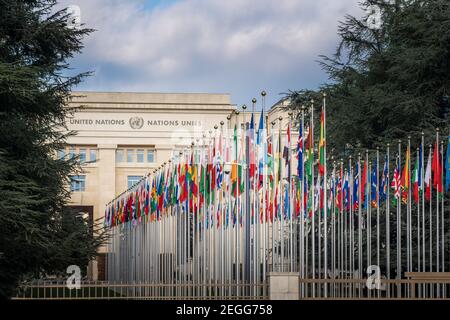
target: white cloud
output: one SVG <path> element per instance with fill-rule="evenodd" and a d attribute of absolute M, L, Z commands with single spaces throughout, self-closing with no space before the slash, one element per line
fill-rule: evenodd
<path fill-rule="evenodd" d="M 235 103 L 244 103 L 263 88 L 274 94 L 289 89 L 297 89 L 304 86 L 315 87 L 325 78 L 315 61 L 319 54 L 331 54 L 337 43 L 337 23 L 348 13 L 359 15 L 358 0 L 182 0 L 145 10 L 143 0 L 64 0 L 62 5 L 75 4 L 81 7 L 83 24 L 98 30 L 85 40 L 85 51 L 74 61 L 77 66 L 96 71 L 96 75 L 83 85 L 83 89 L 97 90 L 194 91 L 230 92 Z"/>

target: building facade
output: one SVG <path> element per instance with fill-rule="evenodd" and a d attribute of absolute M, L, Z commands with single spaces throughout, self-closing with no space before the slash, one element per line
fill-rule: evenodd
<path fill-rule="evenodd" d="M 83 168 L 82 172 L 71 176 L 71 206 L 89 214 L 93 220 L 102 219 L 107 203 L 183 149 L 223 122 L 225 126 L 243 125 L 244 121 L 250 121 L 249 110 L 236 114 L 237 108 L 231 104 L 229 94 L 134 93 L 110 92 L 74 92 L 67 107 L 75 109 L 66 120 L 67 128 L 75 133 L 68 138 L 66 148 L 60 151 L 59 156 L 78 156 Z M 91 263 L 88 273 L 92 279 L 104 279 L 104 259 L 101 254 L 99 259 Z M 280 107 L 286 102 L 281 102 L 270 109 L 266 116 L 270 124 L 286 112 Z M 281 126 L 285 131 L 288 118 L 285 114 Z M 255 115 L 255 123 L 259 121 L 259 112 Z"/>

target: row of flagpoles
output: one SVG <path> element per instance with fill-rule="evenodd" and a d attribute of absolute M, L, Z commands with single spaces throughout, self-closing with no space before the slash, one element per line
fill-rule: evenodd
<path fill-rule="evenodd" d="M 402 278 L 405 272 L 420 271 L 444 272 L 449 269 L 448 242 L 449 219 L 444 195 L 450 184 L 448 143 L 445 166 L 444 145 L 437 130 L 433 144 L 426 146 L 423 133 L 420 145 L 414 150 L 408 138 L 404 159 L 402 143 L 387 146 L 383 156 L 380 150 L 338 161 L 326 155 L 326 95 L 324 95 L 320 115 L 320 132 L 317 146 L 314 134 L 314 101 L 309 108 L 301 107 L 295 120 L 291 115 L 286 128 L 281 118 L 268 124 L 262 93 L 263 107 L 256 125 L 254 112 L 240 124 L 238 116 L 233 128 L 230 120 L 221 123 L 107 205 L 105 212 L 105 226 L 110 227 L 111 237 L 107 258 L 107 278 L 114 282 L 168 284 L 173 286 L 147 288 L 149 295 L 174 295 L 180 297 L 207 295 L 261 296 L 269 271 L 298 272 L 303 279 L 363 279 L 369 266 L 378 266 L 386 279 Z M 344 289 L 333 285 L 321 284 L 301 288 L 301 296 L 362 296 L 365 291 L 358 287 Z M 419 290 L 422 297 L 445 295 L 444 289 L 436 286 Z M 297 142 L 293 143 L 293 129 L 298 132 Z M 392 291 L 388 290 L 376 294 L 389 296 Z"/>

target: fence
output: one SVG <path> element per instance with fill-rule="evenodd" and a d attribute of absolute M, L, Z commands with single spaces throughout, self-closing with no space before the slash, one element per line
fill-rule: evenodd
<path fill-rule="evenodd" d="M 32 299 L 41 300 L 103 299 L 159 300 L 268 300 L 270 287 L 268 283 L 254 284 L 235 284 L 230 283 L 218 284 L 177 284 L 117 283 L 112 284 L 101 281 L 82 281 L 79 289 L 68 289 L 65 280 L 43 281 L 36 281 L 23 285 L 13 299 L 20 300 Z M 370 282 L 374 286 L 370 290 L 366 279 L 299 279 L 299 296 L 301 300 L 346 299 L 356 300 L 363 299 L 407 300 L 412 299 L 450 299 L 450 278 L 435 276 L 429 277 L 412 276 L 408 279 L 381 279 L 379 283 Z"/>
<path fill-rule="evenodd" d="M 300 299 L 372 299 L 398 300 L 421 299 L 449 299 L 450 295 L 450 279 L 381 279 L 378 284 L 372 281 L 369 287 L 366 279 L 299 279 L 299 285 Z"/>
<path fill-rule="evenodd" d="M 215 284 L 159 284 L 137 283 L 115 283 L 113 284 L 101 281 L 82 281 L 80 285 L 79 289 L 69 289 L 65 280 L 46 281 L 34 281 L 31 283 L 22 285 L 18 293 L 13 299 L 20 300 L 32 299 L 41 300 L 98 299 L 122 299 L 145 300 L 238 300 L 264 300 L 268 299 L 268 286 L 266 283 L 258 284 L 237 284 L 233 283 Z"/>

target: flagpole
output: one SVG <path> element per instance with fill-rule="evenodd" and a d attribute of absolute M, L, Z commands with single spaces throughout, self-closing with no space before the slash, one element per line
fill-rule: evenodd
<path fill-rule="evenodd" d="M 206 133 L 203 133 L 202 147 L 202 151 L 203 155 L 201 160 L 203 163 L 202 173 L 204 178 L 202 182 L 203 188 L 203 233 L 203 271 L 202 269 L 203 275 L 203 281 L 202 279 L 203 287 L 203 296 L 206 297 L 208 288 L 206 286 L 208 277 L 206 271 L 208 268 L 208 260 L 206 259 L 207 255 L 208 236 L 207 231 L 207 219 L 208 215 L 207 206 L 206 201 L 207 203 L 207 195 L 209 194 L 207 190 L 206 179 L 207 172 L 209 159 L 209 142 L 207 148 L 206 137 Z"/>
<path fill-rule="evenodd" d="M 358 186 L 357 190 L 358 194 L 358 265 L 358 279 L 362 279 L 362 223 L 361 218 L 362 220 L 361 209 L 362 206 L 361 201 L 361 177 L 362 173 L 361 168 L 361 156 L 359 152 L 358 157 Z M 359 285 L 358 295 L 361 297 L 361 285 Z"/>
<path fill-rule="evenodd" d="M 412 137 L 408 136 L 408 157 L 406 160 L 407 164 L 407 179 L 406 183 L 408 184 L 408 188 L 407 215 L 407 249 L 408 247 L 407 254 L 407 269 L 410 273 L 412 270 L 412 261 L 413 257 L 412 250 L 412 222 L 411 191 L 411 178 L 410 180 L 411 175 L 410 170 L 411 172 L 411 138 Z M 408 286 L 408 291 L 411 290 L 411 286 Z"/>
<path fill-rule="evenodd" d="M 273 214 L 277 217 L 276 224 L 276 237 L 279 237 L 279 241 L 276 245 L 277 253 L 277 271 L 280 272 L 282 263 L 282 254 L 280 254 L 282 245 L 281 242 L 281 227 L 282 223 L 281 216 L 281 182 L 282 178 L 281 165 L 281 125 L 280 123 L 281 121 L 278 117 L 278 124 L 277 147 L 277 172 L 276 189 L 276 193 L 275 198 L 276 196 L 277 205 L 275 206 L 275 210 L 276 214 Z"/>
<path fill-rule="evenodd" d="M 336 225 L 334 206 L 335 199 L 335 195 L 333 192 L 331 195 L 331 207 L 332 231 L 331 247 L 332 255 L 332 276 L 334 280 L 336 277 Z M 332 156 L 331 158 L 333 162 L 333 169 L 331 179 L 331 187 L 333 191 L 336 189 L 335 184 L 336 161 L 334 161 L 334 157 Z M 336 291 L 335 293 L 336 287 L 334 283 L 332 287 L 333 292 L 332 296 L 335 297 Z"/>
<path fill-rule="evenodd" d="M 312 199 L 311 201 L 312 205 L 312 212 L 311 223 L 312 231 L 311 242 L 312 252 L 311 256 L 312 260 L 312 279 L 315 279 L 315 272 L 316 274 L 315 265 L 315 205 L 314 200 L 315 196 L 314 191 L 315 187 L 314 180 L 314 121 L 313 123 L 314 117 L 314 100 L 311 100 L 311 112 L 310 129 L 310 133 L 312 136 L 311 140 L 313 145 L 311 146 L 313 151 L 310 155 L 312 158 L 310 162 L 310 166 L 312 179 L 311 189 Z M 313 299 L 315 296 L 315 285 L 313 282 L 312 287 L 312 291 Z"/>
<path fill-rule="evenodd" d="M 425 183 L 424 176 L 425 178 L 424 166 L 425 168 L 424 161 L 424 155 L 425 149 L 424 151 L 425 146 L 424 141 L 424 133 L 422 130 L 421 134 L 420 157 L 421 162 L 420 167 L 420 173 L 421 183 L 419 187 L 421 191 L 421 196 L 422 218 L 422 268 L 421 272 L 426 272 L 426 256 L 425 233 L 426 229 L 425 222 Z M 425 293 L 426 288 L 425 284 L 422 286 L 424 297 L 426 296 L 426 291 Z M 418 203 L 418 207 L 420 206 Z"/>
<path fill-rule="evenodd" d="M 377 261 L 377 266 L 380 266 L 380 213 L 379 188 L 380 190 L 379 181 L 379 147 L 377 147 L 376 152 L 376 193 L 375 197 L 376 201 L 376 213 L 377 235 L 377 245 L 376 243 L 377 249 L 376 257 Z M 378 297 L 380 297 L 380 290 L 378 290 Z"/>
<path fill-rule="evenodd" d="M 301 132 L 302 136 L 301 138 L 302 144 L 302 148 L 301 152 L 302 156 L 300 165 L 302 174 L 300 180 L 300 199 L 299 197 L 300 205 L 300 275 L 301 279 L 305 279 L 305 221 L 304 198 L 305 195 L 304 190 L 304 176 L 305 174 L 303 158 L 304 158 L 305 145 L 304 136 L 303 129 L 304 131 L 304 114 L 306 107 L 302 105 L 301 110 Z M 305 287 L 303 282 L 301 288 L 301 297 L 304 297 L 305 293 Z"/>
<path fill-rule="evenodd" d="M 204 224 L 202 220 L 203 219 L 202 208 L 200 200 L 202 195 L 200 190 L 202 189 L 200 185 L 204 183 L 201 180 L 201 175 L 203 168 L 203 141 L 200 140 L 200 138 L 197 138 L 197 153 L 199 154 L 199 158 L 197 162 L 196 170 L 197 178 L 197 219 L 196 223 L 197 233 L 197 281 L 199 284 L 197 290 L 199 297 L 202 292 L 204 282 L 203 281 L 203 267 L 202 265 L 203 261 L 202 256 L 203 247 L 202 234 L 203 236 L 202 228 Z"/>
<path fill-rule="evenodd" d="M 337 236 L 336 240 L 337 254 L 337 266 L 339 273 L 339 279 L 344 279 L 343 261 L 342 254 L 342 219 L 341 206 L 340 204 L 342 200 L 341 192 L 342 188 L 342 181 L 343 159 L 341 158 L 337 163 L 338 168 L 336 188 L 337 192 L 335 199 L 337 214 Z M 342 297 L 342 286 L 343 285 L 339 284 L 338 289 L 338 294 Z"/>
<path fill-rule="evenodd" d="M 439 272 L 440 266 L 440 247 L 439 243 L 440 233 L 439 208 L 440 210 L 439 197 L 439 185 L 437 185 L 436 188 L 436 271 Z M 437 128 L 436 131 L 436 147 L 434 151 L 437 159 L 435 166 L 438 167 L 439 163 L 439 152 L 440 154 L 439 145 L 439 128 Z M 435 172 L 435 175 L 440 173 Z M 438 292 L 438 298 L 439 296 L 439 290 Z"/>
<path fill-rule="evenodd" d="M 189 237 L 188 235 L 189 243 L 189 257 L 190 261 L 189 270 L 189 278 L 191 285 L 192 283 L 191 292 L 192 296 L 195 297 L 195 284 L 196 280 L 195 275 L 195 269 L 196 265 L 195 261 L 195 253 L 196 249 L 195 240 L 196 233 L 195 226 L 195 214 L 194 197 L 193 190 L 188 182 L 188 200 L 189 206 L 192 198 L 192 207 L 189 208 L 189 218 L 190 218 L 189 225 Z M 194 154 L 194 143 L 192 140 L 189 152 L 192 161 L 190 164 L 191 171 L 195 163 Z M 190 179 L 192 180 L 192 175 L 190 175 Z M 190 214 L 192 210 L 192 217 Z M 192 244 L 192 250 L 191 247 L 191 242 Z M 192 227 L 192 232 L 190 231 Z M 192 195 L 189 194 L 192 192 Z"/>
<path fill-rule="evenodd" d="M 446 170 L 446 169 L 444 165 L 444 143 L 445 142 L 441 141 L 441 170 L 440 175 L 441 173 L 440 180 L 442 193 L 441 196 L 441 251 L 441 261 L 442 265 L 441 268 L 441 272 L 445 272 L 445 230 L 444 209 L 445 187 L 443 179 L 443 171 Z M 443 298 L 446 298 L 446 289 L 445 291 L 446 286 L 444 283 L 442 286 L 443 296 Z"/>
<path fill-rule="evenodd" d="M 270 198 L 269 205 L 269 209 L 268 209 L 271 214 L 269 216 L 269 220 L 271 224 L 270 226 L 270 230 L 271 242 L 268 246 L 268 256 L 270 254 L 270 268 L 268 268 L 268 271 L 274 272 L 275 259 L 274 246 L 274 236 L 275 232 L 274 223 L 274 192 L 273 187 L 275 184 L 274 178 L 273 176 L 272 184 L 272 188 L 269 188 L 270 192 L 269 193 Z M 275 158 L 274 147 L 274 131 L 275 121 L 272 121 L 271 124 L 270 137 L 269 139 L 271 143 L 272 148 L 271 149 L 271 155 L 272 159 L 271 166 L 271 174 L 275 174 L 273 167 Z M 267 239 L 269 236 L 269 231 L 267 234 Z"/>
<path fill-rule="evenodd" d="M 322 210 L 321 205 L 322 201 L 321 188 L 321 176 L 319 167 L 319 162 L 318 163 L 317 187 L 318 185 L 317 192 L 317 203 L 314 204 L 317 205 L 317 212 L 318 216 L 317 223 L 317 228 L 318 232 L 317 237 L 318 246 L 317 251 L 318 259 L 318 268 L 317 273 L 318 279 L 322 279 Z M 322 286 L 320 283 L 318 286 L 318 295 L 321 296 L 322 294 Z M 319 141 L 318 151 L 320 154 L 320 143 Z M 320 159 L 320 155 L 318 155 L 318 162 Z M 320 125 L 318 130 L 320 131 Z M 319 140 L 320 138 L 320 133 L 319 134 Z"/>
<path fill-rule="evenodd" d="M 193 205 L 192 212 L 192 284 L 193 284 L 192 288 L 194 298 L 196 295 L 197 273 L 197 263 L 196 254 L 198 250 L 196 241 L 197 235 L 197 229 L 198 211 L 197 213 L 198 207 L 198 203 L 196 203 L 197 199 L 196 200 L 195 188 L 192 191 L 192 207 Z M 194 177 L 197 173 L 195 169 L 196 165 L 196 146 L 193 140 L 191 143 L 191 157 L 192 161 L 191 166 L 191 181 L 193 181 Z"/>
<path fill-rule="evenodd" d="M 339 188 L 340 188 L 338 196 L 339 198 L 339 210 L 338 208 L 339 216 L 338 220 L 339 228 L 339 235 L 338 239 L 339 243 L 339 254 L 340 260 L 341 278 L 346 279 L 347 277 L 345 265 L 345 251 L 344 240 L 345 236 L 344 231 L 344 223 L 343 200 L 343 182 L 344 178 L 343 157 L 340 160 Z M 345 294 L 344 289 L 341 284 L 340 288 L 340 292 L 341 296 Z"/>
<path fill-rule="evenodd" d="M 279 191 L 280 203 L 279 201 L 281 215 L 280 213 L 280 236 L 281 256 L 280 260 L 281 262 L 281 272 L 284 272 L 284 259 L 285 255 L 284 246 L 284 215 L 283 210 L 284 206 L 282 200 L 283 202 L 283 187 L 282 168 L 279 168 L 280 177 L 279 178 L 279 182 L 280 186 Z M 279 120 L 279 149 L 280 151 L 279 156 L 281 156 L 281 152 L 282 148 L 281 149 L 282 133 L 282 118 L 280 115 Z M 279 164 L 281 167 L 281 158 Z"/>
<path fill-rule="evenodd" d="M 441 175 L 440 180 L 442 193 L 441 210 L 441 272 L 445 272 L 445 232 L 444 209 L 445 187 L 443 183 L 443 170 L 445 170 L 444 161 L 444 142 L 442 141 L 440 142 L 441 146 Z M 445 284 L 444 287 L 445 289 Z M 445 295 L 445 290 L 444 293 Z"/>
<path fill-rule="evenodd" d="M 267 206 L 266 202 L 267 178 L 267 167 L 266 163 L 267 151 L 267 125 L 263 125 L 263 132 L 264 133 L 263 140 L 263 179 L 263 217 L 262 221 L 263 225 L 262 226 L 262 245 L 263 249 L 261 259 L 262 257 L 262 279 L 265 280 L 266 278 L 266 263 L 267 259 L 266 258 L 267 254 L 266 249 L 266 237 L 268 236 L 267 221 Z M 262 107 L 263 113 L 265 110 L 265 102 L 266 92 L 262 90 L 261 94 L 262 98 Z M 267 123 L 265 117 L 263 123 Z"/>
<path fill-rule="evenodd" d="M 229 166 L 232 162 L 233 144 L 232 146 L 232 137 L 230 134 L 231 121 L 231 117 L 232 116 L 228 115 L 226 125 L 226 144 L 225 148 L 227 151 L 227 156 L 224 162 L 224 172 L 227 177 L 225 187 L 225 209 L 224 232 L 225 254 L 224 261 L 225 283 L 225 291 L 226 295 L 230 295 L 230 281 L 231 247 L 230 230 L 231 230 L 230 226 L 232 211 L 231 186 L 231 172 L 232 166 Z M 225 166 L 229 167 L 230 171 L 226 172 Z"/>
<path fill-rule="evenodd" d="M 365 195 L 366 217 L 366 226 L 367 248 L 367 258 L 366 264 L 368 269 L 371 264 L 371 243 L 372 245 L 371 238 L 371 206 L 370 202 L 371 196 L 371 162 L 369 162 L 368 150 L 366 150 L 365 168 L 367 168 L 365 178 L 366 178 L 365 189 Z M 368 289 L 368 297 L 370 297 L 371 293 Z"/>
<path fill-rule="evenodd" d="M 397 279 L 400 280 L 401 278 L 401 200 L 402 202 L 401 188 L 397 199 L 397 255 Z M 398 144 L 398 174 L 401 174 L 401 142 L 399 139 Z M 401 296 L 401 289 L 400 285 L 398 286 L 397 287 L 397 297 Z"/>
<path fill-rule="evenodd" d="M 215 201 L 216 197 L 215 186 L 215 147 L 216 143 L 215 142 L 217 124 L 214 127 L 214 138 L 212 135 L 212 129 L 209 130 L 209 159 L 211 171 L 210 174 L 210 182 L 208 186 L 209 194 L 210 194 L 208 204 L 208 237 L 209 269 L 209 295 L 211 298 L 212 294 L 212 284 L 216 282 L 215 271 L 215 257 L 217 253 L 215 249 L 215 227 L 214 223 L 217 219 L 214 219 L 215 211 Z"/>
<path fill-rule="evenodd" d="M 246 168 L 245 175 L 246 179 L 245 188 L 245 211 L 244 236 L 245 240 L 244 255 L 244 263 L 243 267 L 244 275 L 244 283 L 249 286 L 250 283 L 250 267 L 251 251 L 250 234 L 251 222 L 250 193 L 250 165 L 251 167 L 250 158 L 250 152 L 249 148 L 250 144 L 249 137 L 251 130 L 250 124 L 245 122 L 246 130 L 245 144 L 246 160 Z M 247 290 L 243 291 L 247 294 Z M 252 113 L 252 120 L 253 118 L 253 111 Z M 246 109 L 246 105 L 244 109 Z M 245 111 L 244 116 L 245 118 Z"/>
<path fill-rule="evenodd" d="M 323 96 L 323 113 L 324 117 L 323 121 L 324 139 L 323 144 L 324 142 L 324 160 L 323 158 L 324 164 L 324 182 L 323 180 L 324 186 L 324 200 L 323 198 L 324 206 L 324 279 L 327 279 L 328 261 L 328 243 L 327 245 L 328 240 L 327 235 L 328 231 L 327 224 L 327 214 L 328 216 L 327 207 L 327 162 L 326 155 L 327 157 L 326 148 L 326 144 L 327 146 L 326 139 L 326 99 L 327 95 L 324 91 Z M 326 281 L 324 284 L 324 293 L 325 299 L 328 295 L 328 289 Z"/>
<path fill-rule="evenodd" d="M 231 116 L 228 114 L 226 123 L 225 134 L 226 143 L 225 147 L 226 157 L 224 160 L 224 172 L 227 177 L 224 176 L 224 184 L 225 188 L 224 193 L 225 193 L 224 218 L 223 230 L 224 236 L 224 247 L 225 251 L 224 258 L 224 277 L 225 291 L 228 296 L 230 289 L 229 285 L 230 275 L 230 264 L 231 258 L 230 249 L 230 221 L 232 212 L 231 189 L 231 172 L 232 166 L 230 167 L 230 171 L 226 172 L 225 166 L 229 166 L 232 161 L 232 151 L 231 136 L 229 131 L 231 124 Z"/>
<path fill-rule="evenodd" d="M 239 120 L 239 115 L 240 113 L 237 109 L 235 112 L 237 119 L 237 126 L 239 130 L 237 134 L 238 136 L 237 138 L 240 142 L 240 150 L 236 149 L 237 173 L 237 182 L 236 205 L 236 209 L 235 236 L 236 240 L 235 259 L 235 267 L 236 291 L 236 295 L 239 296 L 240 292 L 239 288 L 240 278 L 240 263 L 241 241 L 240 237 L 241 233 L 241 212 L 240 208 L 241 202 L 241 192 L 240 188 L 241 184 L 239 170 L 241 167 L 241 174 L 243 174 L 243 165 L 239 155 L 242 150 L 243 140 L 241 124 Z M 245 113 L 244 116 L 244 120 L 243 124 L 245 125 Z"/>
<path fill-rule="evenodd" d="M 433 240 L 432 242 L 433 236 L 433 232 L 432 205 L 432 188 L 433 190 L 432 185 L 431 175 L 430 174 L 429 186 L 430 190 L 429 209 L 430 209 L 429 214 L 429 272 L 433 272 L 433 267 L 432 269 L 433 263 Z M 432 146 L 430 143 L 429 148 L 429 154 L 431 157 L 432 153 Z M 430 291 L 431 296 L 432 298 L 432 290 Z M 432 289 L 432 285 L 431 286 L 431 290 Z"/>
<path fill-rule="evenodd" d="M 350 246 L 351 252 L 350 256 L 351 266 L 351 278 L 353 278 L 355 273 L 355 269 L 354 234 L 354 210 L 353 203 L 354 199 L 353 199 L 355 195 L 353 194 L 354 188 L 354 182 L 352 162 L 352 157 L 350 154 L 349 159 L 349 186 L 348 190 L 349 196 L 349 204 L 350 226 Z M 354 298 L 355 294 L 354 293 L 355 286 L 352 283 L 350 297 Z"/>
<path fill-rule="evenodd" d="M 420 272 L 421 270 L 421 245 L 420 232 L 421 228 L 420 221 L 420 191 L 418 190 L 419 194 L 418 195 L 419 198 L 416 200 L 417 208 L 417 271 Z M 414 186 L 412 187 L 416 188 L 415 184 L 417 179 L 417 185 L 419 180 L 419 176 L 418 176 L 420 171 L 419 167 L 420 163 L 420 155 L 419 148 L 417 148 L 416 150 L 416 154 L 417 172 L 415 169 L 415 173 Z M 419 297 L 421 293 L 421 285 L 419 285 Z M 419 189 L 420 187 L 418 184 L 417 188 Z"/>
<path fill-rule="evenodd" d="M 411 272 L 413 271 L 413 255 L 414 257 L 412 244 L 413 238 L 412 231 L 413 233 L 412 227 L 413 221 L 412 223 L 413 218 L 412 207 L 412 195 L 411 191 L 412 187 L 411 180 L 411 138 L 412 137 L 408 136 L 408 160 L 407 158 L 408 164 L 408 175 L 407 173 L 408 181 L 408 215 L 409 213 L 408 220 L 408 226 L 407 224 L 408 231 L 408 235 L 409 243 L 408 241 L 409 251 L 409 258 L 408 271 Z M 411 290 L 411 284 L 408 288 L 408 290 Z"/>
<path fill-rule="evenodd" d="M 224 209 L 224 191 L 223 191 L 225 180 L 224 172 L 223 167 L 224 169 L 225 156 L 224 152 L 227 148 L 224 146 L 226 139 L 224 139 L 223 127 L 224 121 L 220 121 L 219 150 L 220 156 L 218 160 L 219 166 L 219 174 L 221 178 L 221 185 L 219 184 L 217 189 L 218 193 L 218 208 L 217 227 L 218 233 L 217 237 L 218 251 L 219 252 L 217 264 L 218 274 L 218 281 L 220 288 L 220 294 L 223 295 L 224 293 L 224 263 L 223 263 L 225 251 L 224 244 L 224 222 L 225 218 Z"/>
<path fill-rule="evenodd" d="M 440 272 L 440 247 L 439 243 L 440 239 L 440 226 L 439 211 L 440 207 L 439 200 L 439 185 L 437 185 L 436 188 L 436 272 Z M 437 169 L 440 164 L 439 163 L 439 128 L 437 128 L 436 131 L 436 146 L 434 151 L 435 153 L 436 161 L 436 165 L 435 163 L 436 169 Z M 439 284 L 435 287 L 437 287 L 437 297 L 440 298 L 440 286 Z M 435 175 L 440 174 L 439 172 L 435 172 Z"/>
<path fill-rule="evenodd" d="M 205 204 L 205 191 L 204 174 L 203 174 L 205 166 L 204 160 L 205 156 L 205 135 L 203 132 L 202 139 L 198 146 L 199 150 L 200 156 L 198 163 L 197 178 L 198 185 L 197 189 L 198 197 L 198 213 L 199 211 L 197 226 L 198 224 L 198 260 L 198 275 L 199 287 L 198 289 L 199 295 L 205 296 L 205 270 L 206 266 L 205 253 L 205 212 L 204 208 Z M 200 138 L 197 139 L 200 141 Z"/>
<path fill-rule="evenodd" d="M 251 271 L 252 273 L 252 280 L 254 285 L 256 282 L 256 261 L 257 253 L 256 249 L 257 245 L 257 231 L 256 233 L 257 225 L 257 205 L 256 207 L 258 196 L 257 198 L 256 181 L 256 163 L 255 164 L 255 171 L 252 178 L 253 182 L 252 195 L 252 204 L 253 210 L 252 225 L 253 223 L 252 230 L 252 240 L 253 240 L 252 244 L 253 248 L 251 258 L 252 256 L 252 260 L 253 267 Z M 252 148 L 253 160 L 256 162 L 256 158 L 255 159 L 256 152 L 256 148 Z M 253 114 L 257 100 L 254 97 L 252 101 L 253 105 Z M 253 295 L 256 287 L 253 287 Z"/>
<path fill-rule="evenodd" d="M 289 167 L 288 172 L 289 190 L 288 188 L 289 196 L 289 241 L 290 249 L 289 247 L 290 265 L 290 272 L 294 272 L 294 262 L 293 257 L 294 255 L 293 246 L 293 199 L 292 195 L 293 189 L 292 176 L 291 172 L 292 168 L 292 161 L 291 152 L 292 154 L 291 136 L 290 138 L 291 133 L 293 113 L 290 111 L 289 118 L 289 127 L 288 145 L 289 143 L 288 150 L 288 155 Z"/>

